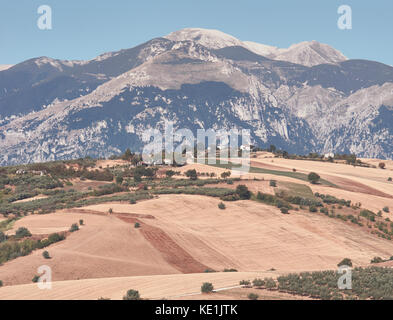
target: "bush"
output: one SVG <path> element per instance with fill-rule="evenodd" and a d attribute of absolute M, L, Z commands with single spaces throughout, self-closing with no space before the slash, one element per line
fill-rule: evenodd
<path fill-rule="evenodd" d="M 134 226 L 136 229 L 140 228 L 141 227 L 140 223 L 136 222 Z"/>
<path fill-rule="evenodd" d="M 84 220 L 82 219 L 79 220 L 79 225 L 82 226 L 84 225 Z"/>
<path fill-rule="evenodd" d="M 387 206 L 383 208 L 383 211 L 387 213 L 389 213 L 390 212 L 389 207 L 388 208 Z"/>
<path fill-rule="evenodd" d="M 264 279 L 265 283 L 265 287 L 270 290 L 275 289 L 276 287 L 276 282 L 271 278 L 266 278 Z"/>
<path fill-rule="evenodd" d="M 261 279 L 254 279 L 252 283 L 253 283 L 253 286 L 260 288 L 264 286 L 265 285 L 265 281 Z"/>
<path fill-rule="evenodd" d="M 197 180 L 198 176 L 197 177 L 197 173 L 195 169 L 191 169 L 193 170 L 189 170 L 185 172 L 185 175 L 191 180 Z"/>
<path fill-rule="evenodd" d="M 138 291 L 134 290 L 130 289 L 132 290 L 128 290 L 125 296 L 123 296 L 123 300 L 141 300 L 140 295 Z"/>
<path fill-rule="evenodd" d="M 170 178 L 174 176 L 175 174 L 176 176 L 176 172 L 172 170 L 169 170 L 165 172 L 166 176 L 166 177 Z"/>
<path fill-rule="evenodd" d="M 277 187 L 277 183 L 276 180 L 271 180 L 269 184 L 271 187 Z"/>
<path fill-rule="evenodd" d="M 44 251 L 42 254 L 45 259 L 50 259 L 51 258 L 48 251 Z"/>
<path fill-rule="evenodd" d="M 386 164 L 384 162 L 380 162 L 378 165 L 380 169 L 385 169 L 386 168 Z"/>
<path fill-rule="evenodd" d="M 72 224 L 69 230 L 70 232 L 74 232 L 79 230 L 79 228 L 77 224 L 75 223 L 73 224 Z"/>
<path fill-rule="evenodd" d="M 320 177 L 317 173 L 313 172 L 311 172 L 308 176 L 308 180 L 313 184 L 317 184 L 319 182 L 320 178 Z"/>
<path fill-rule="evenodd" d="M 224 171 L 221 175 L 222 178 L 225 179 L 229 178 L 231 176 L 231 172 L 229 171 L 225 172 Z"/>
<path fill-rule="evenodd" d="M 203 284 L 201 287 L 201 292 L 204 293 L 209 293 L 213 292 L 214 288 L 212 283 L 206 283 L 208 282 L 204 283 Z"/>
<path fill-rule="evenodd" d="M 233 268 L 229 268 L 231 269 L 224 269 L 223 273 L 224 272 L 238 272 L 238 270 Z"/>
<path fill-rule="evenodd" d="M 393 180 L 392 177 L 389 177 L 388 180 L 390 182 Z"/>
<path fill-rule="evenodd" d="M 0 279 L 0 287 L 4 286 L 3 285 L 3 283 Z"/>
<path fill-rule="evenodd" d="M 37 275 L 36 275 L 32 278 L 32 282 L 35 283 L 37 283 L 39 281 L 40 277 Z"/>
<path fill-rule="evenodd" d="M 337 265 L 338 267 L 343 266 L 347 266 L 352 267 L 353 265 L 351 259 L 347 258 L 345 258 Z"/>
<path fill-rule="evenodd" d="M 314 213 L 318 211 L 317 207 L 313 206 L 310 206 L 309 209 L 309 211 Z"/>
<path fill-rule="evenodd" d="M 0 232 L 0 243 L 6 241 L 7 240 L 7 236 L 1 231 Z"/>
<path fill-rule="evenodd" d="M 240 185 L 236 187 L 236 192 L 239 196 L 241 200 L 247 200 L 251 198 L 251 193 L 248 189 L 247 186 L 243 185 Z"/>
<path fill-rule="evenodd" d="M 381 258 L 379 257 L 374 257 L 371 261 L 371 263 L 375 263 L 374 264 L 376 263 L 380 263 L 385 261 Z"/>
<path fill-rule="evenodd" d="M 28 229 L 24 227 L 21 227 L 16 231 L 15 236 L 18 240 L 19 239 L 32 236 L 32 235 Z"/>
<path fill-rule="evenodd" d="M 289 212 L 288 208 L 283 207 L 281 208 L 280 209 L 281 213 L 286 214 L 290 213 Z"/>
<path fill-rule="evenodd" d="M 225 204 L 222 202 L 221 202 L 218 204 L 218 208 L 222 210 L 225 210 L 226 208 Z"/>
<path fill-rule="evenodd" d="M 248 287 L 249 285 L 250 287 L 251 283 L 249 280 L 243 280 L 239 282 L 239 285 Z"/>
<path fill-rule="evenodd" d="M 259 296 L 258 295 L 254 293 L 250 293 L 248 296 L 248 299 L 251 300 L 258 300 Z"/>
<path fill-rule="evenodd" d="M 136 200 L 135 199 L 131 199 L 130 202 L 130 204 L 136 204 Z"/>

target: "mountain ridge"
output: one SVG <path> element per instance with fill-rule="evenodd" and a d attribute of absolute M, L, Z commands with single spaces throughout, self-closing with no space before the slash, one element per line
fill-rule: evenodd
<path fill-rule="evenodd" d="M 365 60 L 349 60 L 310 67 L 288 61 L 276 60 L 259 55 L 243 46 L 226 46 L 219 48 L 223 43 L 214 42 L 215 50 L 191 39 L 172 40 L 165 38 L 156 38 L 133 48 L 105 54 L 86 62 L 68 62 L 47 58 L 32 59 L 0 73 L 0 84 L 3 88 L 0 93 L 0 145 L 3 151 L 0 160 L 1 165 L 81 157 L 87 155 L 108 157 L 129 147 L 141 151 L 143 132 L 152 127 L 163 129 L 165 122 L 173 121 L 175 128 L 251 129 L 253 143 L 262 146 L 273 144 L 292 153 L 327 152 L 354 152 L 360 156 L 392 158 L 393 125 L 385 120 L 393 116 L 393 67 Z M 229 37 L 228 44 L 237 44 Z"/>

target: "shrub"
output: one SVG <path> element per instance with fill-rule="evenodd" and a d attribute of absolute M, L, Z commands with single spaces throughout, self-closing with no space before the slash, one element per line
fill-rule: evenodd
<path fill-rule="evenodd" d="M 130 289 L 132 290 L 128 290 L 125 296 L 123 296 L 123 300 L 141 300 L 140 295 L 138 291 L 134 290 Z"/>
<path fill-rule="evenodd" d="M 376 216 L 372 211 L 364 209 L 365 210 L 361 210 L 360 215 L 360 216 L 364 217 L 369 220 L 373 222 L 375 221 L 375 216 Z"/>
<path fill-rule="evenodd" d="M 236 187 L 236 192 L 239 196 L 241 200 L 247 200 L 251 198 L 251 193 L 248 189 L 247 186 L 243 185 L 240 185 Z"/>
<path fill-rule="evenodd" d="M 24 227 L 21 227 L 16 231 L 15 236 L 18 240 L 19 239 L 32 236 L 32 235 L 28 229 Z"/>
<path fill-rule="evenodd" d="M 389 207 L 388 208 L 387 206 L 383 208 L 383 211 L 387 213 L 389 213 L 390 212 Z"/>
<path fill-rule="evenodd" d="M 176 176 L 176 172 L 172 170 L 168 170 L 165 172 L 166 176 L 166 177 L 170 178 L 174 176 L 175 174 Z"/>
<path fill-rule="evenodd" d="M 310 206 L 309 209 L 309 211 L 314 213 L 318 211 L 317 207 L 313 206 Z"/>
<path fill-rule="evenodd" d="M 281 213 L 286 214 L 290 213 L 289 212 L 288 208 L 283 207 L 281 208 L 280 209 Z"/>
<path fill-rule="evenodd" d="M 345 258 L 337 265 L 338 267 L 343 266 L 347 266 L 352 267 L 353 265 L 351 259 L 347 258 Z"/>
<path fill-rule="evenodd" d="M 386 164 L 384 162 L 380 162 L 378 165 L 380 169 L 385 169 L 386 168 Z"/>
<path fill-rule="evenodd" d="M 229 178 L 231 176 L 231 172 L 229 171 L 225 172 L 224 171 L 221 175 L 222 178 L 225 179 Z"/>
<path fill-rule="evenodd" d="M 218 204 L 218 208 L 222 210 L 225 210 L 226 208 L 225 204 L 222 202 L 221 202 Z"/>
<path fill-rule="evenodd" d="M 254 279 L 252 283 L 253 283 L 253 286 L 260 288 L 264 286 L 265 285 L 265 281 L 261 279 Z"/>
<path fill-rule="evenodd" d="M 277 187 L 277 183 L 276 180 L 271 180 L 269 184 L 271 187 Z"/>
<path fill-rule="evenodd" d="M 82 226 L 84 225 L 84 220 L 82 219 L 79 220 L 79 225 Z"/>
<path fill-rule="evenodd" d="M 201 292 L 204 293 L 209 293 L 213 292 L 214 288 L 212 283 L 205 282 L 207 283 L 203 283 L 203 285 L 201 287 Z"/>
<path fill-rule="evenodd" d="M 134 226 L 136 229 L 140 228 L 141 227 L 140 223 L 136 222 Z"/>
<path fill-rule="evenodd" d="M 379 257 L 374 257 L 371 261 L 371 263 L 375 263 L 374 264 L 376 263 L 380 263 L 385 261 L 381 258 Z"/>
<path fill-rule="evenodd" d="M 136 200 L 135 199 L 131 199 L 130 202 L 130 204 L 136 204 Z"/>
<path fill-rule="evenodd" d="M 32 282 L 35 283 L 37 283 L 39 281 L 40 277 L 38 275 L 34 275 L 33 279 L 32 277 Z"/>
<path fill-rule="evenodd" d="M 7 236 L 1 231 L 0 232 L 0 243 L 6 241 L 7 240 Z"/>
<path fill-rule="evenodd" d="M 75 223 L 73 224 L 72 224 L 69 230 L 70 232 L 74 232 L 79 230 L 79 228 L 77 224 Z"/>
<path fill-rule="evenodd" d="M 238 270 L 233 268 L 229 268 L 231 269 L 224 269 L 223 273 L 224 272 L 238 272 Z"/>
<path fill-rule="evenodd" d="M 108 213 L 111 214 L 113 213 L 113 209 L 111 208 L 109 208 Z"/>
<path fill-rule="evenodd" d="M 389 177 L 388 180 L 390 182 L 393 180 L 392 177 Z"/>
<path fill-rule="evenodd" d="M 265 287 L 270 290 L 275 289 L 276 287 L 276 282 L 271 278 L 266 278 L 264 279 L 265 285 Z"/>
<path fill-rule="evenodd" d="M 4 286 L 3 285 L 3 283 L 0 279 L 0 287 Z"/>
<path fill-rule="evenodd" d="M 185 175 L 191 180 L 197 180 L 198 176 L 197 178 L 197 173 L 195 169 L 191 169 L 193 170 L 189 170 L 185 172 Z"/>
<path fill-rule="evenodd" d="M 50 259 L 51 258 L 48 251 L 44 251 L 42 254 L 42 256 L 46 259 Z"/>
<path fill-rule="evenodd" d="M 216 271 L 212 269 L 207 269 L 203 272 L 206 273 L 215 273 Z"/>
<path fill-rule="evenodd" d="M 250 293 L 248 296 L 248 299 L 251 300 L 258 300 L 259 296 L 258 295 L 254 293 Z"/>
<path fill-rule="evenodd" d="M 239 282 L 239 285 L 248 287 L 249 285 L 250 287 L 251 283 L 249 280 L 243 280 Z"/>
<path fill-rule="evenodd" d="M 308 176 L 308 180 L 313 184 L 317 184 L 319 182 L 320 178 L 320 177 L 317 173 L 313 172 L 311 172 Z"/>

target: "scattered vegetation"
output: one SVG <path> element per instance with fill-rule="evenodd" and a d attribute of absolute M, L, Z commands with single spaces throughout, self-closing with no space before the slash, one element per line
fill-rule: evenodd
<path fill-rule="evenodd" d="M 141 298 L 139 292 L 136 290 L 130 289 L 132 290 L 128 290 L 125 296 L 123 296 L 123 300 L 141 300 Z"/>
<path fill-rule="evenodd" d="M 203 283 L 203 285 L 201 287 L 201 292 L 204 293 L 212 293 L 214 289 L 213 284 L 211 283 L 205 282 L 207 283 Z"/>

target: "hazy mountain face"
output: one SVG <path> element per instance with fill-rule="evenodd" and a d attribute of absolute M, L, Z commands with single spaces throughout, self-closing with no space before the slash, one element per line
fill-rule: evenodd
<path fill-rule="evenodd" d="M 263 147 L 273 144 L 290 152 L 302 153 L 315 152 L 353 152 L 366 157 L 393 158 L 393 68 L 376 62 L 361 60 L 348 60 L 337 50 L 314 41 L 302 43 L 283 49 L 242 41 L 218 31 L 198 29 L 186 29 L 150 41 L 135 48 L 102 55 L 91 61 L 61 61 L 48 58 L 32 59 L 0 72 L 0 165 L 72 158 L 84 156 L 107 156 L 123 151 L 128 147 L 140 151 L 143 146 L 142 135 L 149 128 L 163 128 L 167 121 L 173 122 L 175 128 L 203 129 L 251 129 L 253 143 Z"/>

